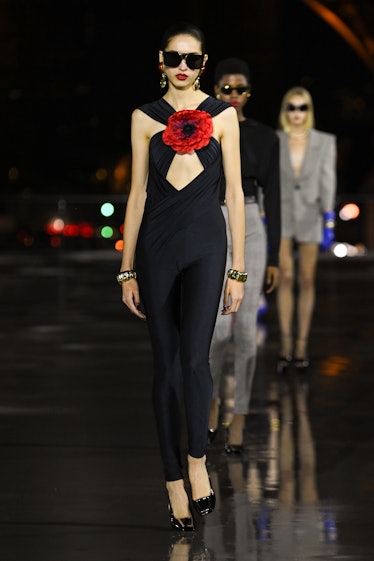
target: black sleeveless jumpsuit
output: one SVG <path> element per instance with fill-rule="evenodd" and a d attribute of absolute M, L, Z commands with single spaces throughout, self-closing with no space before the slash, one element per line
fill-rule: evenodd
<path fill-rule="evenodd" d="M 188 454 L 199 459 L 206 451 L 209 412 L 212 393 L 212 381 L 209 362 L 209 350 L 219 304 L 225 270 L 227 240 L 225 223 L 219 200 L 219 189 L 222 170 L 221 146 L 212 136 L 209 145 L 195 151 L 204 169 L 199 175 L 181 190 L 177 190 L 165 179 L 176 152 L 162 141 L 162 131 L 151 137 L 149 151 L 149 175 L 147 185 L 147 197 L 136 249 L 135 265 L 153 350 L 154 370 L 152 396 L 166 482 L 182 478 L 181 443 L 182 411 L 185 407 Z M 141 110 L 152 118 L 166 125 L 169 116 L 176 111 L 162 98 L 154 102 L 141 106 Z M 196 108 L 205 111 L 213 117 L 230 106 L 209 96 Z"/>

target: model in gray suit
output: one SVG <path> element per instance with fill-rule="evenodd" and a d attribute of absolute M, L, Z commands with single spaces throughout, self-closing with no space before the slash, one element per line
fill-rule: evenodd
<path fill-rule="evenodd" d="M 281 239 L 279 260 L 280 270 L 280 281 L 277 293 L 277 305 L 281 340 L 280 345 L 280 353 L 277 366 L 278 372 L 283 372 L 293 363 L 296 368 L 304 369 L 309 366 L 308 349 L 308 341 L 315 302 L 315 277 L 319 248 L 328 249 L 334 238 L 335 214 L 334 210 L 336 190 L 336 139 L 335 135 L 314 129 L 314 111 L 312 97 L 306 89 L 301 87 L 294 87 L 287 91 L 283 97 L 279 117 L 281 192 Z M 294 318 L 297 326 L 294 334 Z M 294 288 L 297 281 L 297 292 Z"/>

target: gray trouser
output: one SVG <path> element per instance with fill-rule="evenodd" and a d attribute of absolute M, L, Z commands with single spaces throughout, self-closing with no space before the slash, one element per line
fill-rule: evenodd
<path fill-rule="evenodd" d="M 247 414 L 249 410 L 251 391 L 256 366 L 257 348 L 256 336 L 257 332 L 257 318 L 259 302 L 263 286 L 267 258 L 266 253 L 266 231 L 260 216 L 258 204 L 245 204 L 246 218 L 245 263 L 248 276 L 245 286 L 245 294 L 239 312 L 224 317 L 221 313 L 223 297 L 222 296 L 210 350 L 210 364 L 213 381 L 213 398 L 220 397 L 221 377 L 224 373 L 225 357 L 228 345 L 232 336 L 234 344 L 234 377 L 235 381 L 234 400 L 234 414 Z M 228 244 L 227 263 L 227 268 L 231 267 L 232 255 L 232 249 L 229 229 L 227 208 L 223 205 L 222 210 L 226 220 Z"/>

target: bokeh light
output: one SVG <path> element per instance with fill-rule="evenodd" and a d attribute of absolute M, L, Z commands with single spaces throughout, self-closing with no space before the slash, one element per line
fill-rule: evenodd
<path fill-rule="evenodd" d="M 110 226 L 107 225 L 102 227 L 100 232 L 102 237 L 106 239 L 108 239 L 112 237 L 114 233 L 113 228 Z"/>
<path fill-rule="evenodd" d="M 100 209 L 102 215 L 106 217 L 112 216 L 114 212 L 114 207 L 112 203 L 106 202 L 104 203 L 103 203 Z"/>
<path fill-rule="evenodd" d="M 357 204 L 353 203 L 350 203 L 346 204 L 340 209 L 339 214 L 339 218 L 344 221 L 347 221 L 355 219 L 360 215 L 360 209 Z"/>

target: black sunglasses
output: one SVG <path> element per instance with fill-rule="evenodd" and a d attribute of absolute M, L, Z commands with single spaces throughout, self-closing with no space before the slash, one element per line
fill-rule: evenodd
<path fill-rule="evenodd" d="M 201 68 L 203 63 L 204 55 L 200 54 L 192 53 L 188 53 L 184 54 L 179 52 L 173 51 L 164 51 L 163 56 L 165 65 L 169 67 L 174 68 L 178 67 L 184 58 L 187 65 L 191 70 L 195 70 Z"/>
<path fill-rule="evenodd" d="M 308 109 L 308 104 L 303 104 L 299 106 L 294 105 L 290 103 L 287 103 L 285 107 L 286 111 L 288 111 L 292 112 L 297 110 L 303 112 L 307 111 Z"/>
<path fill-rule="evenodd" d="M 225 95 L 229 95 L 235 90 L 239 96 L 250 91 L 248 86 L 240 86 L 232 87 L 228 85 L 225 85 L 220 88 L 220 92 Z"/>

